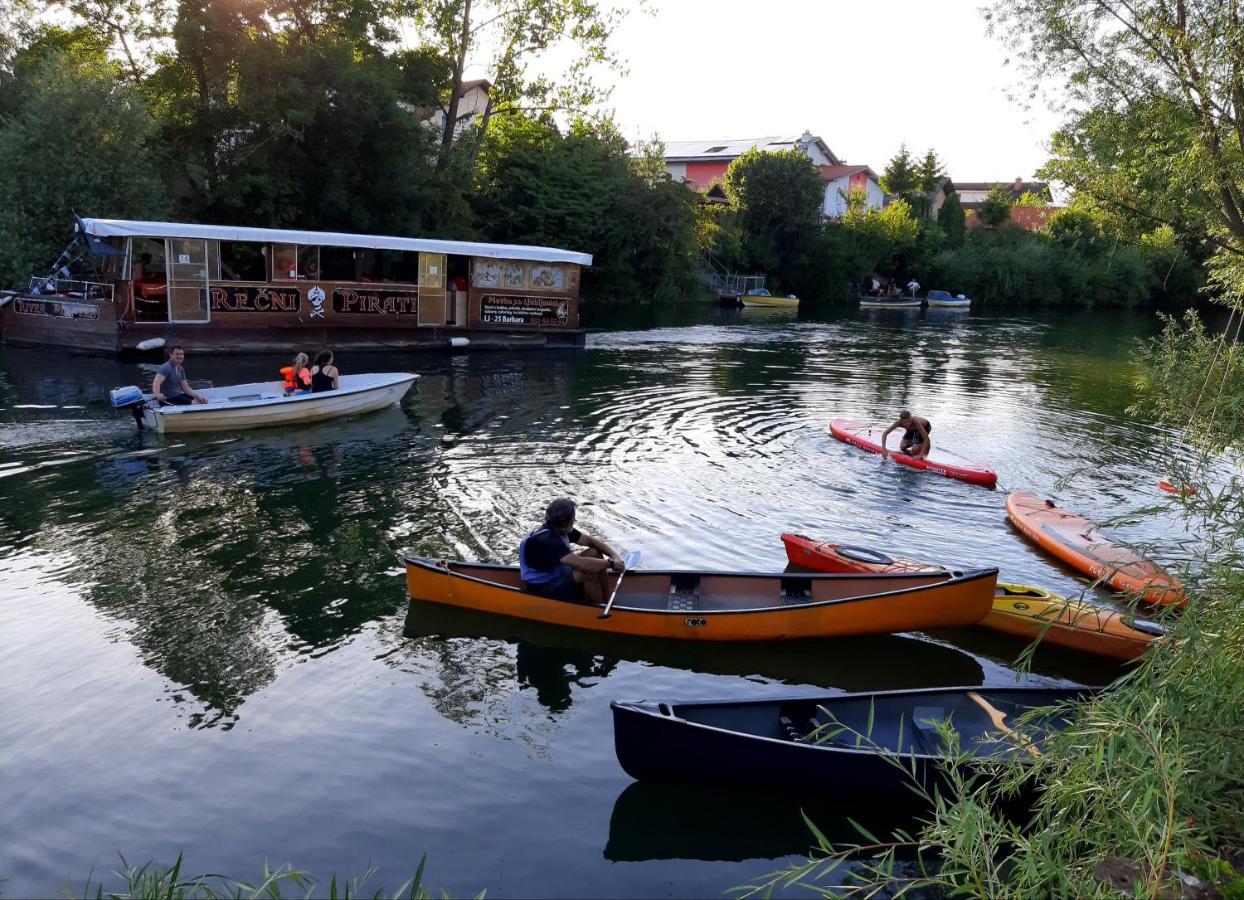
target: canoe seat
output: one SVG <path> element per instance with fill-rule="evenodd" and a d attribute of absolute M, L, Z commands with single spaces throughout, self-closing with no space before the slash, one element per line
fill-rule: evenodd
<path fill-rule="evenodd" d="M 685 573 L 679 573 L 671 577 L 667 609 L 681 611 L 695 611 L 700 609 L 700 575 Z"/>
<path fill-rule="evenodd" d="M 806 604 L 812 601 L 812 583 L 810 578 L 782 578 L 780 588 L 782 605 L 797 605 Z"/>
<path fill-rule="evenodd" d="M 817 724 L 814 719 L 794 713 L 782 713 L 779 717 L 779 722 L 787 737 L 793 742 L 808 743 L 808 735 L 815 731 Z"/>

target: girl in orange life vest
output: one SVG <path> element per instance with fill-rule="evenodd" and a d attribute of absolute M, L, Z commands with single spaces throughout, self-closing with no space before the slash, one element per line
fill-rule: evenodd
<path fill-rule="evenodd" d="M 309 359 L 306 353 L 298 353 L 291 366 L 283 367 L 280 371 L 284 378 L 284 386 L 286 393 L 302 393 L 310 390 L 312 374 L 308 366 Z"/>

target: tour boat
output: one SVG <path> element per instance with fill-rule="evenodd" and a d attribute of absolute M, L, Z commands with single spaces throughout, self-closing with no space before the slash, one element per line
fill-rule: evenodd
<path fill-rule="evenodd" d="M 187 352 L 242 353 L 285 351 L 292 346 L 328 346 L 335 350 L 452 347 L 518 348 L 583 347 L 586 336 L 579 319 L 581 268 L 592 263 L 592 255 L 550 247 L 188 223 L 87 218 L 78 220 L 76 236 L 47 275 L 32 277 L 23 290 L 5 292 L 9 302 L 0 304 L 0 330 L 7 342 L 115 354 L 139 354 L 154 341 L 185 346 Z"/>
<path fill-rule="evenodd" d="M 740 295 L 740 300 L 743 306 L 748 307 L 796 307 L 800 304 L 798 298 L 793 295 L 783 296 L 772 295 L 767 289 L 759 288 Z"/>
<path fill-rule="evenodd" d="M 959 735 L 959 752 L 970 760 L 1020 756 L 1036 760 L 1042 753 L 1049 733 L 1067 726 L 1071 709 L 1066 705 L 1091 695 L 1091 689 L 1050 687 L 960 687 L 731 701 L 682 702 L 649 700 L 612 703 L 616 755 L 623 769 L 635 780 L 658 783 L 793 790 L 815 794 L 910 797 L 913 778 L 927 789 L 946 786 L 938 770 L 950 757 L 938 726 L 945 721 Z M 1019 733 L 1015 720 L 1033 708 L 1055 707 Z"/>
<path fill-rule="evenodd" d="M 412 373 L 374 373 L 339 376 L 340 389 L 311 393 L 284 394 L 284 383 L 277 381 L 242 384 L 224 387 L 195 389 L 208 402 L 200 404 L 158 406 L 152 395 L 143 393 L 136 387 L 121 388 L 111 392 L 114 408 L 132 410 L 140 426 L 164 433 L 227 431 L 290 425 L 304 425 L 379 410 L 399 402 L 419 376 Z"/>
<path fill-rule="evenodd" d="M 888 298 L 864 295 L 859 295 L 859 304 L 860 308 L 897 308 L 902 309 L 919 308 L 924 304 L 924 299 L 919 297 L 900 297 Z"/>
<path fill-rule="evenodd" d="M 480 610 L 559 625 L 643 636 L 708 641 L 763 641 L 892 633 L 976 624 L 992 607 L 997 568 L 890 576 L 863 575 L 771 574 L 641 570 L 625 573 L 609 618 L 601 618 L 602 605 L 545 598 L 523 589 L 518 567 L 411 557 L 406 558 L 408 588 L 412 599 Z"/>
<path fill-rule="evenodd" d="M 971 304 L 971 300 L 963 295 L 953 296 L 946 291 L 934 290 L 928 292 L 927 302 L 930 307 L 949 308 L 960 308 L 964 309 L 969 308 Z"/>

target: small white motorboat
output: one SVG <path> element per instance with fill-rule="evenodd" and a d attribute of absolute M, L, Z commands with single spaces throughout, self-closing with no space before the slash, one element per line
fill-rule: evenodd
<path fill-rule="evenodd" d="M 911 308 L 918 309 L 924 304 L 924 297 L 905 297 L 899 296 L 892 298 L 875 297 L 866 295 L 859 295 L 859 308 L 893 308 L 906 309 Z"/>
<path fill-rule="evenodd" d="M 956 308 L 965 309 L 970 307 L 971 303 L 970 299 L 961 294 L 957 296 L 951 296 L 948 292 L 935 290 L 930 290 L 928 294 L 928 304 L 930 307 L 947 308 Z"/>
<path fill-rule="evenodd" d="M 315 423 L 346 416 L 376 411 L 399 402 L 419 376 L 412 373 L 374 373 L 340 376 L 340 388 L 336 390 L 285 395 L 282 381 L 252 383 L 195 390 L 208 401 L 185 406 L 169 405 L 159 407 L 151 394 L 144 394 L 136 387 L 119 388 L 111 392 L 114 408 L 132 410 L 140 426 L 164 433 L 223 431 Z"/>

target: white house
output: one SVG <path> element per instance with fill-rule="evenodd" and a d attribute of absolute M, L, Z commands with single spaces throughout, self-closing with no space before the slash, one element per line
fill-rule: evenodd
<path fill-rule="evenodd" d="M 752 149 L 773 152 L 800 148 L 816 165 L 833 166 L 841 162 L 832 152 L 822 139 L 806 131 L 801 136 L 767 136 L 758 138 L 703 141 L 670 142 L 665 145 L 666 170 L 675 181 L 688 182 L 698 190 L 707 190 L 713 183 L 721 180 L 732 161 Z"/>
<path fill-rule="evenodd" d="M 454 126 L 455 138 L 466 128 L 477 123 L 482 117 L 488 105 L 491 82 L 483 78 L 464 81 L 461 87 L 457 112 L 457 120 Z M 444 109 L 437 109 L 425 120 L 431 125 L 437 128 L 438 132 L 444 133 L 446 114 Z"/>
<path fill-rule="evenodd" d="M 877 174 L 868 165 L 849 165 L 840 163 L 836 165 L 821 165 L 817 167 L 826 185 L 823 207 L 823 217 L 828 218 L 839 218 L 846 212 L 848 198 L 852 190 L 862 190 L 865 195 L 866 208 L 882 208 L 885 202 L 885 193 L 880 186 Z"/>

